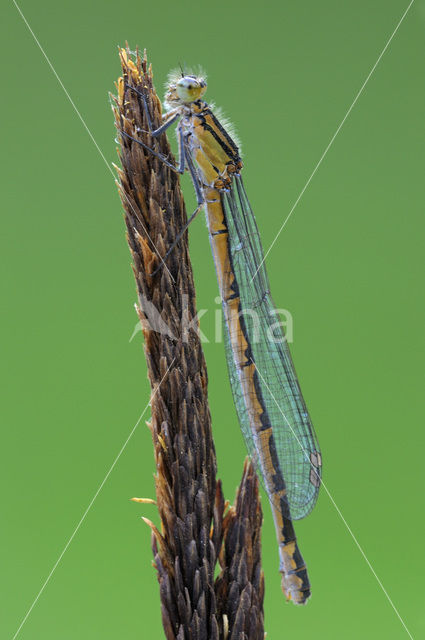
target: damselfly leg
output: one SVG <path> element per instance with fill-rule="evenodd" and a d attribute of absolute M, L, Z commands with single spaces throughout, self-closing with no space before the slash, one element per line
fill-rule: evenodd
<path fill-rule="evenodd" d="M 146 150 L 163 162 L 164 164 L 177 173 L 184 173 L 181 171 L 179 171 L 179 167 L 177 167 L 172 163 L 171 163 L 161 154 L 157 152 L 144 143 L 140 140 L 132 136 L 120 128 L 120 134 L 124 136 L 133 141 L 141 146 Z"/>
<path fill-rule="evenodd" d="M 130 85 L 126 82 L 125 87 L 133 91 L 142 99 L 149 130 L 148 133 L 154 137 L 158 137 L 162 133 L 167 130 L 169 126 L 170 126 L 178 120 L 181 115 L 180 111 L 178 109 L 174 114 L 174 111 L 167 113 L 165 117 L 162 125 L 157 129 L 153 129 L 152 123 L 146 97 L 143 92 L 139 91 L 137 88 Z"/>
<path fill-rule="evenodd" d="M 121 129 L 120 133 L 141 146 L 147 151 L 156 157 L 172 170 L 181 175 L 184 173 L 186 167 L 189 171 L 196 195 L 197 206 L 193 213 L 189 216 L 188 220 L 178 234 L 162 259 L 161 264 L 149 275 L 154 276 L 159 270 L 179 242 L 191 223 L 197 216 L 201 210 L 205 202 L 200 180 L 196 168 L 185 143 L 184 134 L 182 129 L 178 126 L 178 141 L 179 161 L 177 166 L 162 155 L 137 138 L 127 133 Z M 167 129 L 182 116 L 179 110 L 165 121 L 161 126 L 156 129 L 152 129 L 152 123 L 146 98 L 144 94 L 136 88 L 126 84 L 126 88 L 135 92 L 142 100 L 145 113 L 148 124 L 149 131 L 138 130 L 142 133 L 148 133 L 155 138 L 166 132 Z"/>
<path fill-rule="evenodd" d="M 205 203 L 205 199 L 202 190 L 199 177 L 195 166 L 185 144 L 183 131 L 180 128 L 178 132 L 179 150 L 179 167 L 183 168 L 183 172 L 185 167 L 187 167 L 191 177 L 195 192 L 197 201 L 197 206 L 193 213 L 191 214 L 186 223 L 177 235 L 172 244 L 167 251 L 158 267 L 151 273 L 151 277 L 156 274 L 175 248 L 190 225 L 200 212 Z"/>

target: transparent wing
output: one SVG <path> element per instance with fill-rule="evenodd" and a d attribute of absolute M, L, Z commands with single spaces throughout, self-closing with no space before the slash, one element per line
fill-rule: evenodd
<path fill-rule="evenodd" d="M 320 484 L 321 470 L 321 458 L 317 440 L 300 388 L 290 353 L 270 291 L 267 275 L 263 261 L 263 251 L 254 215 L 247 198 L 241 177 L 237 176 L 233 181 L 231 189 L 227 192 L 222 193 L 222 203 L 229 230 L 229 240 L 232 268 L 238 285 L 246 337 L 250 346 L 252 359 L 258 372 L 256 393 L 260 395 L 272 428 L 277 451 L 278 463 L 286 485 L 288 502 L 292 519 L 301 519 L 309 513 L 316 502 Z M 261 454 L 253 439 L 247 406 L 247 399 L 240 384 L 227 331 L 225 331 L 226 341 L 226 353 L 232 390 L 241 427 L 248 449 L 255 462 Z M 276 468 L 261 467 L 260 475 L 275 474 Z"/>

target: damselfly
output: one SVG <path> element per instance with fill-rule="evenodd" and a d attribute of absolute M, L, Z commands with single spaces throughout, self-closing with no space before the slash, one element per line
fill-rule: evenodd
<path fill-rule="evenodd" d="M 292 521 L 306 516 L 314 506 L 319 490 L 321 474 L 321 457 L 316 437 L 300 388 L 292 360 L 270 292 L 261 243 L 254 215 L 248 200 L 241 175 L 242 163 L 237 144 L 231 131 L 202 99 L 207 84 L 203 77 L 182 72 L 170 76 L 165 101 L 167 111 L 159 128 L 152 129 L 146 98 L 143 93 L 131 86 L 125 87 L 137 93 L 146 112 L 151 137 L 158 137 L 176 122 L 179 147 L 179 163 L 175 166 L 140 139 L 138 130 L 133 135 L 122 133 L 158 156 L 167 164 L 180 173 L 188 170 L 192 179 L 197 199 L 197 208 L 177 238 L 176 243 L 201 208 L 205 210 L 224 314 L 226 354 L 232 390 L 243 435 L 249 451 L 257 466 L 271 505 L 278 539 L 283 591 L 297 604 L 305 603 L 310 595 L 310 586 L 305 564 L 298 548 Z"/>

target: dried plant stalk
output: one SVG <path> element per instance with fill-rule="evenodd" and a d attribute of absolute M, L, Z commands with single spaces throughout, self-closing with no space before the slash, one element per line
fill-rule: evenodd
<path fill-rule="evenodd" d="M 229 640 L 236 640 L 242 638 L 249 638 L 253 640 L 264 640 L 264 617 L 263 610 L 264 588 L 264 578 L 261 566 L 261 542 L 260 538 L 262 515 L 258 489 L 258 479 L 251 461 L 245 461 L 243 477 L 237 494 L 235 506 L 230 508 L 225 517 L 223 525 L 224 535 L 224 544 L 220 554 L 220 564 L 223 570 L 216 583 L 216 590 L 219 610 L 226 616 L 229 626 Z"/>
<path fill-rule="evenodd" d="M 128 48 L 120 50 L 122 77 L 117 81 L 118 96 L 113 98 L 113 107 L 120 143 L 119 191 L 124 209 L 128 243 L 131 251 L 138 296 L 137 311 L 142 325 L 149 378 L 152 389 L 151 403 L 152 419 L 151 426 L 156 464 L 156 496 L 162 527 L 160 532 L 151 522 L 154 559 L 159 579 L 163 626 L 167 640 L 235 638 L 258 640 L 259 635 L 232 635 L 226 621 L 233 620 L 227 603 L 223 597 L 218 608 L 214 580 L 214 571 L 223 539 L 224 500 L 220 482 L 216 480 L 216 462 L 207 397 L 207 373 L 196 320 L 195 293 L 186 233 L 164 264 L 160 261 L 186 221 L 186 212 L 177 174 L 158 158 L 128 136 L 142 140 L 149 148 L 173 161 L 171 151 L 165 134 L 154 140 L 147 132 L 149 128 L 140 91 L 145 95 L 153 126 L 158 127 L 161 122 L 161 104 L 154 90 L 151 69 L 137 51 L 133 59 Z M 221 593 L 225 593 L 228 577 L 234 582 L 233 572 L 226 573 L 224 564 L 219 581 Z M 257 601 L 262 604 L 262 582 L 255 578 L 258 591 Z M 224 529 L 236 519 L 232 515 L 224 521 Z M 249 521 L 258 528 L 258 537 L 261 521 Z M 243 615 L 251 615 L 252 606 Z"/>

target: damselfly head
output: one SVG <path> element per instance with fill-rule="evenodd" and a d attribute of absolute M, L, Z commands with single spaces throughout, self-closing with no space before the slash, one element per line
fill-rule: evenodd
<path fill-rule="evenodd" d="M 193 75 L 180 75 L 180 77 L 170 77 L 170 81 L 165 99 L 167 104 L 170 106 L 175 106 L 179 104 L 189 104 L 200 99 L 205 92 L 207 87 L 204 77 Z"/>
<path fill-rule="evenodd" d="M 176 92 L 178 96 L 183 103 L 190 103 L 197 100 L 205 93 L 207 85 L 203 79 L 189 74 L 188 76 L 184 76 L 179 79 L 176 85 Z"/>

